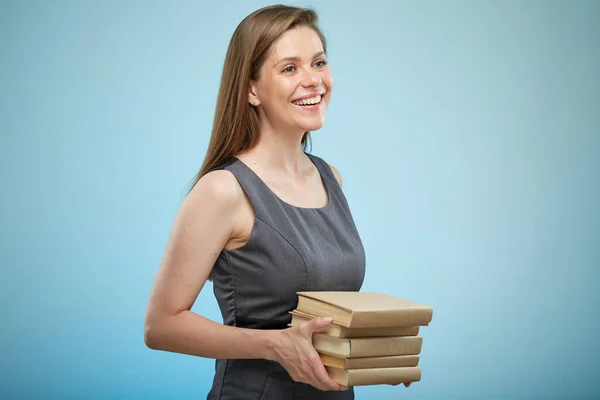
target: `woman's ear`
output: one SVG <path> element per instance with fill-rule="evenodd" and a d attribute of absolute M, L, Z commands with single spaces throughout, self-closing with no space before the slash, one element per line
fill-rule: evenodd
<path fill-rule="evenodd" d="M 252 106 L 257 106 L 261 103 L 260 102 L 257 95 L 257 87 L 255 82 L 251 81 L 248 94 L 248 101 Z"/>

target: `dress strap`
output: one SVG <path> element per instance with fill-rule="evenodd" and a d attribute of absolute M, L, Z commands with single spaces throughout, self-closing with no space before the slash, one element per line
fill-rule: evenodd
<path fill-rule="evenodd" d="M 307 155 L 313 162 L 318 169 L 327 188 L 329 196 L 329 202 L 334 203 L 330 206 L 335 207 L 335 203 L 345 209 L 348 214 L 350 214 L 350 210 L 345 196 L 331 168 L 327 162 L 321 158 L 317 156 L 306 153 Z"/>

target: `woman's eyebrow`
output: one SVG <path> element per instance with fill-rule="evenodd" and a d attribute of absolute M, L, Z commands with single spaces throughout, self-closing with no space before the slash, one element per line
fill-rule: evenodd
<path fill-rule="evenodd" d="M 285 61 L 301 61 L 301 58 L 297 56 L 288 56 L 290 57 L 286 57 L 278 61 L 275 65 L 278 65 Z M 325 52 L 324 51 L 320 51 L 316 53 L 315 53 L 312 58 L 316 58 L 317 57 L 325 54 Z"/>

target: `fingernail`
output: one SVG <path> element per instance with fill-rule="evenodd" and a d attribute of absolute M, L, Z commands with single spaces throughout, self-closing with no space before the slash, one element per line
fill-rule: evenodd
<path fill-rule="evenodd" d="M 330 317 L 329 317 L 325 317 L 323 318 L 325 322 L 330 322 L 334 319 Z"/>

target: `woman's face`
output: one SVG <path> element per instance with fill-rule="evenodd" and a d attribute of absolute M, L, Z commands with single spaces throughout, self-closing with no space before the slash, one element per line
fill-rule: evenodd
<path fill-rule="evenodd" d="M 299 27 L 286 32 L 274 43 L 268 56 L 260 71 L 259 81 L 251 81 L 249 102 L 258 104 L 260 118 L 266 118 L 275 129 L 289 130 L 301 132 L 318 130 L 323 125 L 331 93 L 333 82 L 320 39 L 316 32 L 308 27 Z"/>

